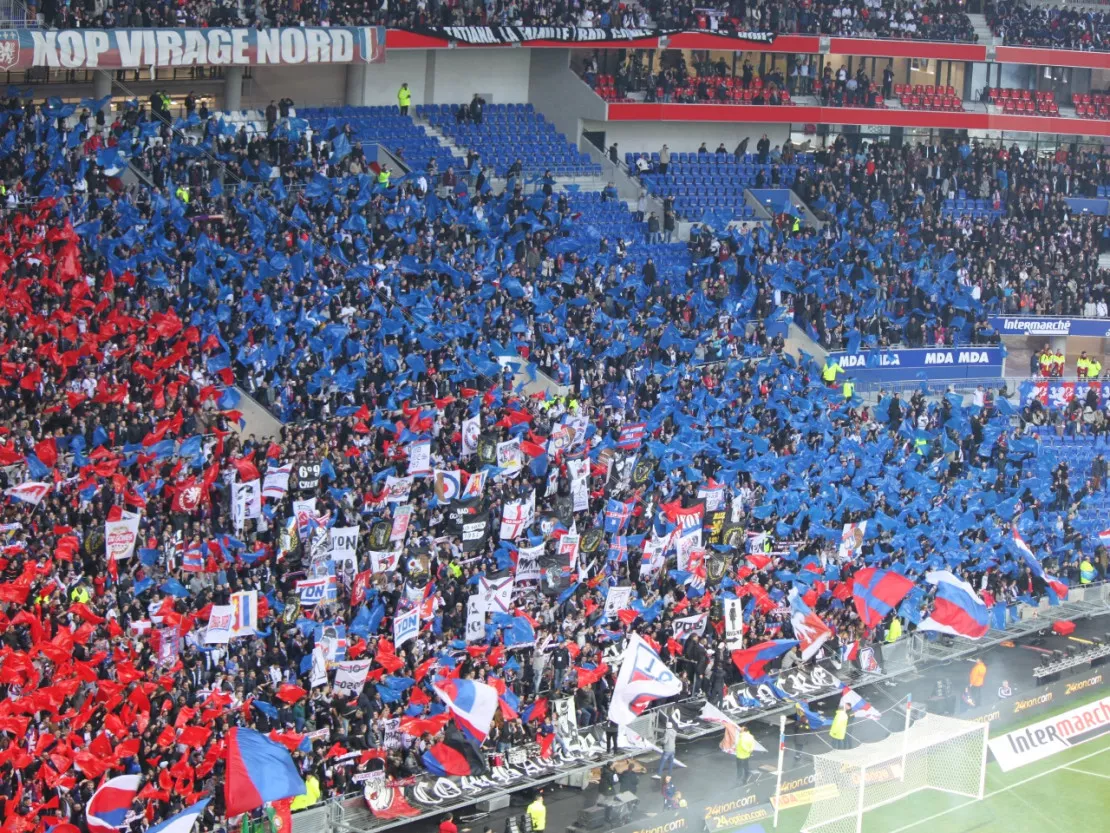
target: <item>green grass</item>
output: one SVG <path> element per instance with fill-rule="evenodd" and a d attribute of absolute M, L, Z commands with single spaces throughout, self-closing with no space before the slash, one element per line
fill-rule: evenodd
<path fill-rule="evenodd" d="M 865 814 L 861 833 L 1056 833 L 1076 833 L 1105 829 L 1110 811 L 1110 734 L 1062 751 L 1046 759 L 1003 773 L 995 762 L 988 763 L 985 785 L 985 798 L 981 801 L 932 790 L 925 790 Z M 798 833 L 810 809 L 804 806 L 787 810 L 780 814 L 778 830 L 787 833 Z M 1075 707 L 1075 702 L 1061 708 L 1031 716 L 1029 720 L 1000 729 L 1001 734 Z M 841 825 L 829 825 L 829 832 Z"/>

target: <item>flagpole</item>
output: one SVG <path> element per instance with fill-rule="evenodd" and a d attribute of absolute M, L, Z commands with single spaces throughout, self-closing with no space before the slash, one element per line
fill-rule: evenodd
<path fill-rule="evenodd" d="M 780 730 L 778 750 L 778 762 L 776 775 L 775 800 L 773 801 L 774 809 L 774 814 L 773 827 L 777 828 L 779 813 L 779 801 L 784 767 L 785 751 L 785 737 L 786 715 L 782 714 L 780 717 Z"/>

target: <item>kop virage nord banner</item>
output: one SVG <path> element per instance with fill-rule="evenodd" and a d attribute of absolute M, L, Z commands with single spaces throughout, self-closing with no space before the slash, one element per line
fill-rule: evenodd
<path fill-rule="evenodd" d="M 385 27 L 291 27 L 260 29 L 233 27 L 206 29 L 144 29 L 40 31 L 36 30 L 0 30 L 0 70 L 42 67 L 67 69 L 208 66 L 274 66 L 385 61 Z"/>
<path fill-rule="evenodd" d="M 677 34 L 687 30 L 676 29 L 618 28 L 537 26 L 461 26 L 457 27 L 419 27 L 404 30 L 425 36 L 446 39 L 470 45 L 528 44 L 532 42 L 549 41 L 564 43 L 617 43 L 657 38 Z M 740 41 L 771 44 L 776 36 L 768 32 L 746 32 L 731 34 L 700 32 L 700 34 L 713 34 Z"/>

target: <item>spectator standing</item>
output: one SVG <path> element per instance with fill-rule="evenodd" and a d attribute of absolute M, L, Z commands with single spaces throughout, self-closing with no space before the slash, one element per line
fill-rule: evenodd
<path fill-rule="evenodd" d="M 483 115 L 486 102 L 478 93 L 475 93 L 470 103 L 469 108 L 470 118 L 473 123 L 480 126 L 483 121 Z"/>
<path fill-rule="evenodd" d="M 768 157 L 771 145 L 770 141 L 766 133 L 765 133 L 757 143 L 758 164 L 765 165 L 768 161 Z"/>
<path fill-rule="evenodd" d="M 657 780 L 662 778 L 666 769 L 668 777 L 673 770 L 675 757 L 675 745 L 677 734 L 673 722 L 668 718 L 663 737 L 662 746 L 662 755 L 657 773 L 652 777 Z"/>
<path fill-rule="evenodd" d="M 671 159 L 671 155 L 667 145 L 663 144 L 660 152 L 659 165 L 659 169 L 660 173 L 666 175 L 668 171 Z"/>

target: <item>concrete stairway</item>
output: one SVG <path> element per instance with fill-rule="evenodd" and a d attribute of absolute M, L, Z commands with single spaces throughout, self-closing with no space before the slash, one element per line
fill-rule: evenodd
<path fill-rule="evenodd" d="M 984 14 L 970 14 L 969 16 L 975 33 L 978 37 L 978 43 L 989 46 L 993 44 L 995 40 L 994 35 L 987 23 Z"/>

